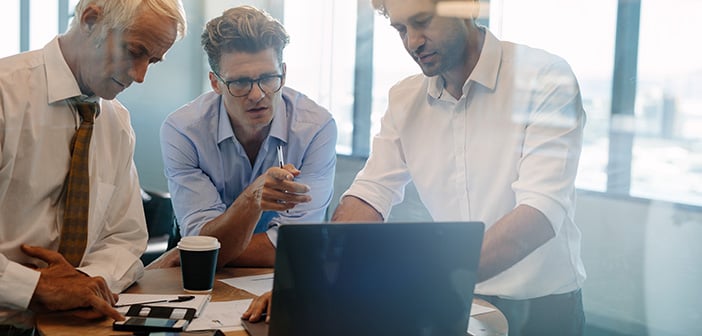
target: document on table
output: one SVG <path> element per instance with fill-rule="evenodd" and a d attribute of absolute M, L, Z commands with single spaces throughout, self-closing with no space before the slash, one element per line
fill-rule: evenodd
<path fill-rule="evenodd" d="M 212 295 L 208 294 L 192 294 L 192 299 L 181 302 L 152 302 L 155 301 L 166 301 L 178 299 L 183 294 L 141 294 L 123 293 L 119 295 L 119 299 L 116 305 L 125 305 L 138 304 L 142 303 L 151 306 L 158 306 L 180 308 L 192 308 L 196 310 L 195 316 L 198 316 L 210 301 Z M 125 306 L 115 309 L 125 315 L 131 306 Z"/>
<path fill-rule="evenodd" d="M 488 307 L 473 303 L 471 309 L 471 316 L 474 316 L 491 312 L 496 310 L 494 308 Z"/>
<path fill-rule="evenodd" d="M 251 303 L 252 299 L 216 302 L 210 302 L 199 317 L 192 320 L 186 330 L 189 331 L 211 329 L 218 329 L 225 331 L 243 330 L 241 322 L 241 316 Z"/>
<path fill-rule="evenodd" d="M 273 273 L 267 274 L 240 277 L 218 280 L 226 284 L 246 291 L 259 296 L 268 291 L 271 291 L 273 287 Z"/>

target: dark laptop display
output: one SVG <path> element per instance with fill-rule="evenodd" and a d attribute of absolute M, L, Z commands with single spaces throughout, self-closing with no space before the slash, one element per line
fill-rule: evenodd
<path fill-rule="evenodd" d="M 484 228 L 480 222 L 444 222 L 437 223 L 296 224 L 280 226 L 277 248 L 269 335 L 466 335 Z"/>

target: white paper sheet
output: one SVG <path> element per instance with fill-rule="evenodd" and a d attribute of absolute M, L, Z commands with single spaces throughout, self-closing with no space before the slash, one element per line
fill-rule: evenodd
<path fill-rule="evenodd" d="M 471 309 L 471 316 L 474 316 L 491 312 L 496 310 L 494 308 L 488 307 L 473 303 Z"/>
<path fill-rule="evenodd" d="M 218 329 L 225 331 L 243 330 L 241 323 L 241 316 L 251 303 L 251 299 L 217 302 L 210 302 L 205 308 L 203 312 L 199 317 L 192 320 L 186 330 L 188 331 L 210 329 Z"/>
<path fill-rule="evenodd" d="M 273 273 L 267 274 L 240 277 L 218 280 L 228 285 L 244 290 L 253 294 L 259 296 L 268 291 L 271 291 L 273 287 Z"/>

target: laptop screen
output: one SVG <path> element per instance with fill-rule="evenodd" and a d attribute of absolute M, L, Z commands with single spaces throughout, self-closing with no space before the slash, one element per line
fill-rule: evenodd
<path fill-rule="evenodd" d="M 270 335 L 388 335 L 392 334 L 423 335 L 466 335 L 484 227 L 480 222 L 443 222 L 438 223 L 357 223 L 297 224 L 280 226 L 277 246 L 270 329 Z"/>

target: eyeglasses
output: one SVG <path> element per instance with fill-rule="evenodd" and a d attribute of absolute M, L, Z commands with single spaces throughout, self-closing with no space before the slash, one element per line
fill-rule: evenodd
<path fill-rule="evenodd" d="M 230 94 L 235 97 L 240 97 L 247 96 L 251 91 L 255 82 L 263 93 L 267 94 L 271 94 L 281 90 L 283 83 L 283 74 L 267 74 L 254 79 L 250 78 L 242 78 L 226 81 L 217 73 L 213 71 L 216 77 L 226 85 Z"/>

